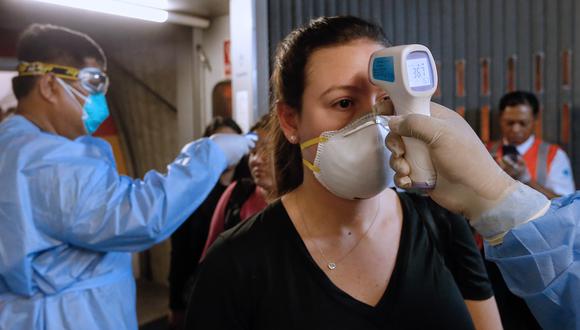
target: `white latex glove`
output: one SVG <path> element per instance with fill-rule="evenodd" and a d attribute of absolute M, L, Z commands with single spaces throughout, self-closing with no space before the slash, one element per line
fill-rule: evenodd
<path fill-rule="evenodd" d="M 542 194 L 513 179 L 498 166 L 478 137 L 465 120 L 453 111 L 431 102 L 431 117 L 417 114 L 391 117 L 389 121 L 390 132 L 387 138 L 387 146 L 392 152 L 390 164 L 395 171 L 395 183 L 402 188 L 410 187 L 411 181 L 409 177 L 411 169 L 404 158 L 405 146 L 400 136 L 414 137 L 426 143 L 429 149 L 431 159 L 437 173 L 436 187 L 428 192 L 434 201 L 451 211 L 465 215 L 473 226 L 492 244 L 499 244 L 507 231 L 520 224 L 542 215 L 547 209 L 549 202 Z"/>
<path fill-rule="evenodd" d="M 255 147 L 255 143 L 257 140 L 257 134 L 250 134 L 244 135 L 225 133 L 218 133 L 211 136 L 210 137 L 211 140 L 216 143 L 225 154 L 228 163 L 228 167 L 235 166 L 240 160 L 243 156 L 249 153 L 251 149 Z"/>
<path fill-rule="evenodd" d="M 408 164 L 404 158 L 404 145 L 400 135 L 417 138 L 428 145 L 432 161 L 437 173 L 437 181 L 434 189 L 428 193 L 437 203 L 454 212 L 463 214 L 470 219 L 476 219 L 485 211 L 499 203 L 505 195 L 515 188 L 515 181 L 498 166 L 478 137 L 464 119 L 453 111 L 435 103 L 431 103 L 431 117 L 415 114 L 391 117 L 389 124 L 391 131 L 387 139 L 387 146 L 392 151 L 391 166 L 396 172 L 395 183 L 402 188 L 410 187 L 411 181 L 409 177 L 410 169 Z"/>

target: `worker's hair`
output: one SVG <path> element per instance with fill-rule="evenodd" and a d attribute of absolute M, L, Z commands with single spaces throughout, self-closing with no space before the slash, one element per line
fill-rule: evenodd
<path fill-rule="evenodd" d="M 95 59 L 102 68 L 106 69 L 107 61 L 104 52 L 98 44 L 86 34 L 63 27 L 47 24 L 32 24 L 21 33 L 17 45 L 17 59 L 21 62 L 33 62 L 37 61 L 49 64 L 55 64 L 74 67 L 79 69 L 83 67 L 86 59 L 90 58 Z M 18 100 L 24 98 L 34 87 L 37 77 L 31 76 L 18 76 L 12 79 L 12 86 L 14 94 Z"/>

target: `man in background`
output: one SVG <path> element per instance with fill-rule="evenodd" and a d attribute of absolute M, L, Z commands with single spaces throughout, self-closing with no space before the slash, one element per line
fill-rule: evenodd
<path fill-rule="evenodd" d="M 569 159 L 565 152 L 555 144 L 550 144 L 536 137 L 533 132 L 539 111 L 539 103 L 534 94 L 523 91 L 517 91 L 506 94 L 502 97 L 499 104 L 500 118 L 501 140 L 490 143 L 488 148 L 500 166 L 505 171 L 513 178 L 541 192 L 550 199 L 556 197 L 573 193 L 575 188 L 573 176 Z"/>

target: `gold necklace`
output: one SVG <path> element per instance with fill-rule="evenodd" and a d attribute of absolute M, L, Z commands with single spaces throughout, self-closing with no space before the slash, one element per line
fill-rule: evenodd
<path fill-rule="evenodd" d="M 378 200 L 377 210 L 369 226 L 361 236 L 359 239 L 347 253 L 337 260 L 333 262 L 328 259 L 322 249 L 313 238 L 312 242 L 319 252 L 326 263 L 329 270 L 335 270 L 338 264 L 354 251 L 361 241 L 365 238 L 375 222 L 379 213 L 381 205 L 380 201 Z M 313 237 L 310 233 L 309 229 L 304 219 L 303 211 L 298 202 L 296 195 L 293 197 L 298 208 L 300 219 L 309 237 Z"/>

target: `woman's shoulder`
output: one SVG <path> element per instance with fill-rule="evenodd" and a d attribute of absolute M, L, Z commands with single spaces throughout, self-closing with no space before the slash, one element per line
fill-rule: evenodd
<path fill-rule="evenodd" d="M 429 196 L 412 192 L 397 192 L 405 213 L 408 216 L 416 215 L 420 218 L 427 216 L 433 217 L 437 221 L 444 220 L 455 225 L 455 223 L 466 224 L 465 218 L 458 214 L 456 214 L 440 206 L 434 201 Z"/>
<path fill-rule="evenodd" d="M 227 253 L 237 258 L 243 258 L 244 256 L 260 254 L 266 251 L 273 251 L 275 246 L 279 243 L 285 241 L 284 236 L 291 234 L 287 227 L 290 220 L 282 204 L 279 200 L 270 204 L 266 208 L 249 219 L 220 234 L 217 239 L 208 252 L 208 257 L 213 254 Z"/>
<path fill-rule="evenodd" d="M 399 192 L 398 195 L 401 201 L 404 212 L 405 221 L 413 227 L 412 232 L 421 231 L 426 229 L 429 234 L 437 243 L 446 244 L 450 239 L 468 240 L 472 239 L 472 235 L 471 230 L 467 221 L 463 216 L 454 213 L 440 206 L 428 196 L 418 194 L 410 192 Z"/>

